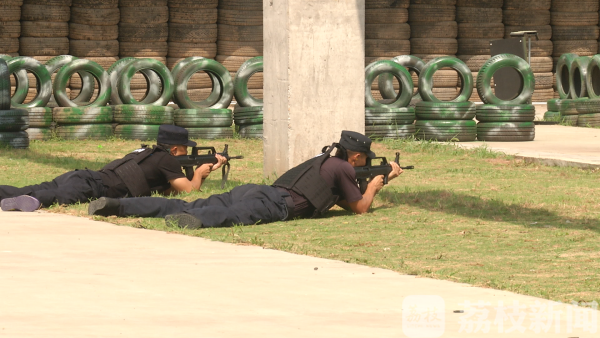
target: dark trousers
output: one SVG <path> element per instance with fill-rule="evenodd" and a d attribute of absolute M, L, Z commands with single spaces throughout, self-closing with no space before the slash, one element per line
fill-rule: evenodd
<path fill-rule="evenodd" d="M 200 219 L 204 227 L 216 227 L 238 225 L 248 225 L 260 223 L 268 223 L 287 219 L 287 209 L 284 197 L 290 195 L 270 186 L 248 184 L 236 187 L 230 191 L 219 195 L 213 195 L 206 199 L 199 199 L 192 202 L 187 202 L 183 200 L 152 197 L 145 197 L 120 199 L 120 205 L 119 216 L 164 217 L 171 214 L 188 213 Z"/>
<path fill-rule="evenodd" d="M 98 172 L 87 170 L 76 170 L 60 175 L 50 182 L 44 182 L 40 184 L 28 186 L 20 188 L 4 185 L 0 185 L 0 200 L 23 195 L 28 195 L 34 197 L 40 201 L 43 207 L 48 207 L 55 203 L 62 204 L 73 204 L 79 202 L 87 202 L 92 198 L 97 198 L 105 196 L 106 189 Z"/>

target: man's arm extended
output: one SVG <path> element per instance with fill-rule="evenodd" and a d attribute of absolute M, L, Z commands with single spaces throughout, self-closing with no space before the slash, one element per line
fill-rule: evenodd
<path fill-rule="evenodd" d="M 336 204 L 347 210 L 350 210 L 357 214 L 362 214 L 368 211 L 372 203 L 374 198 L 377 193 L 383 186 L 383 175 L 381 175 L 373 178 L 369 183 L 365 192 L 360 200 L 350 203 L 345 200 L 340 201 Z"/>
<path fill-rule="evenodd" d="M 222 156 L 217 154 L 216 157 L 218 162 L 215 164 L 210 163 L 199 166 L 195 171 L 192 180 L 189 180 L 185 177 L 175 179 L 169 181 L 171 187 L 162 193 L 165 195 L 176 194 L 183 192 L 187 192 L 188 193 L 194 190 L 196 191 L 200 189 L 205 178 L 208 177 L 211 172 L 221 167 L 227 160 Z"/>

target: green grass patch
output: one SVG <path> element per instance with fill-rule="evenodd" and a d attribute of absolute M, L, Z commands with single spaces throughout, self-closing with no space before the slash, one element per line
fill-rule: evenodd
<path fill-rule="evenodd" d="M 94 218 L 117 224 L 179 233 L 242 245 L 254 245 L 296 253 L 385 268 L 403 273 L 461 282 L 562 301 L 600 301 L 600 172 L 573 168 L 548 167 L 520 162 L 511 157 L 480 148 L 470 150 L 432 142 L 396 140 L 374 143 L 374 152 L 392 159 L 396 151 L 401 151 L 401 165 L 415 165 L 416 169 L 405 173 L 385 187 L 376 198 L 372 212 L 358 216 L 335 207 L 326 218 L 299 220 L 260 225 L 226 228 L 183 230 L 166 225 L 163 219 L 100 217 Z M 66 141 L 32 142 L 30 150 L 0 149 L 0 183 L 20 186 L 42 182 L 72 169 L 99 169 L 102 165 L 138 147 L 140 143 L 115 139 L 108 141 Z M 243 154 L 245 158 L 232 163 L 228 189 L 247 183 L 262 183 L 262 141 L 233 139 L 229 140 L 199 141 L 200 145 L 213 145 L 219 150 L 228 142 L 231 155 Z M 223 192 L 220 188 L 220 171 L 209 176 L 202 191 L 179 196 L 187 201 Z M 87 204 L 51 207 L 50 211 L 87 217 Z"/>

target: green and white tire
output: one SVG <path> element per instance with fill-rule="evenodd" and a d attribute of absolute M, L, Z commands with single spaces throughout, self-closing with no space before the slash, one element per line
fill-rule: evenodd
<path fill-rule="evenodd" d="M 415 126 L 411 124 L 407 125 L 365 125 L 365 135 L 372 139 L 382 139 L 393 138 L 393 139 L 414 137 L 416 130 Z"/>
<path fill-rule="evenodd" d="M 414 71 L 418 77 L 425 66 L 425 63 L 419 58 L 415 56 L 411 55 L 402 55 L 392 58 L 391 61 L 395 62 L 406 68 L 409 72 Z M 398 93 L 395 92 L 393 84 L 393 76 L 388 73 L 384 73 L 379 76 L 378 81 L 378 87 L 383 99 L 394 99 L 397 97 Z M 412 96 L 411 100 L 422 100 L 418 92 Z"/>
<path fill-rule="evenodd" d="M 54 120 L 58 125 L 73 124 L 104 124 L 113 122 L 113 112 L 112 107 L 104 107 L 62 107 L 54 108 L 53 111 Z"/>
<path fill-rule="evenodd" d="M 171 71 L 174 81 L 175 91 L 178 85 L 176 84 L 180 82 L 179 78 L 179 74 L 183 68 L 184 68 L 191 62 L 196 60 L 205 59 L 204 57 L 195 56 L 193 57 L 188 57 L 182 60 L 175 65 Z M 221 89 L 218 78 L 216 78 L 211 72 L 206 74 L 211 78 L 212 84 L 212 91 L 213 95 L 218 96 L 220 95 Z M 179 105 L 177 98 L 177 95 L 173 94 L 173 102 Z"/>
<path fill-rule="evenodd" d="M 190 128 L 217 127 L 230 127 L 233 122 L 233 118 L 231 110 L 227 109 L 214 109 L 206 108 L 204 109 L 179 109 L 174 111 L 174 124 L 181 127 Z"/>
<path fill-rule="evenodd" d="M 365 108 L 365 126 L 376 125 L 403 125 L 412 124 L 415 119 L 415 108 L 395 108 L 391 109 L 377 108 Z"/>
<path fill-rule="evenodd" d="M 405 107 L 409 104 L 413 94 L 413 85 L 411 76 L 407 69 L 395 62 L 388 60 L 383 60 L 370 63 L 365 70 L 365 106 L 371 108 L 398 108 Z M 385 103 L 379 102 L 374 99 L 371 88 L 374 81 L 379 75 L 388 73 L 397 79 L 400 84 L 400 90 L 394 99 L 388 100 L 389 102 Z"/>
<path fill-rule="evenodd" d="M 57 136 L 66 140 L 104 140 L 114 135 L 113 134 L 112 124 L 82 124 L 80 125 L 72 125 L 60 126 L 56 128 L 56 134 Z"/>
<path fill-rule="evenodd" d="M 229 138 L 233 138 L 233 131 L 231 127 L 193 127 L 189 128 L 185 128 L 188 130 L 189 138 L 194 139 L 210 139 Z"/>
<path fill-rule="evenodd" d="M 263 106 L 263 100 L 253 97 L 248 90 L 248 81 L 256 72 L 263 72 L 263 56 L 258 56 L 245 61 L 237 72 L 234 81 L 234 96 L 238 104 L 242 107 Z"/>
<path fill-rule="evenodd" d="M 91 98 L 93 97 L 95 84 L 93 76 L 86 72 L 80 72 L 79 75 L 82 79 L 82 87 L 77 97 L 72 101 L 78 103 L 88 103 Z M 61 55 L 53 58 L 47 61 L 45 65 L 50 75 L 51 76 L 61 68 L 74 60 L 78 59 L 77 57 L 70 55 Z M 52 94 L 50 101 L 54 100 L 54 96 Z"/>
<path fill-rule="evenodd" d="M 52 83 L 50 75 L 46 68 L 38 61 L 30 57 L 19 56 L 11 59 L 7 62 L 10 74 L 18 73 L 23 70 L 27 70 L 33 73 L 38 84 L 36 96 L 28 103 L 23 104 L 22 101 L 18 102 L 18 98 L 24 93 L 23 100 L 26 96 L 29 88 L 18 85 L 15 94 L 11 100 L 11 107 L 20 108 L 43 107 L 48 103 L 52 94 Z"/>
<path fill-rule="evenodd" d="M 218 109 L 223 109 L 228 107 L 233 99 L 234 89 L 230 73 L 225 67 L 216 61 L 211 59 L 197 59 L 189 62 L 178 74 L 178 80 L 175 86 L 175 94 L 179 107 L 185 109 L 211 108 Z M 201 71 L 203 71 L 209 74 L 213 80 L 213 90 L 206 100 L 196 102 L 191 100 L 187 92 L 187 86 L 190 79 L 194 74 Z M 220 89 L 215 91 L 214 86 L 215 78 Z"/>
<path fill-rule="evenodd" d="M 578 116 L 577 125 L 581 127 L 600 127 L 600 113 L 594 113 L 592 114 L 582 114 Z"/>
<path fill-rule="evenodd" d="M 562 118 L 560 112 L 556 111 L 549 111 L 545 112 L 543 120 L 546 121 L 560 122 Z"/>
<path fill-rule="evenodd" d="M 123 103 L 120 96 L 118 87 L 119 79 L 123 69 L 137 59 L 133 57 L 126 57 L 120 59 L 112 64 L 108 71 L 111 87 L 110 105 L 122 105 Z M 145 104 L 156 101 L 161 96 L 161 80 L 153 70 L 143 69 L 139 72 L 146 78 L 148 88 L 146 96 L 144 98 L 140 103 Z"/>
<path fill-rule="evenodd" d="M 574 100 L 575 104 L 575 107 L 578 114 L 591 114 L 600 113 L 600 99 L 577 99 L 579 100 Z"/>
<path fill-rule="evenodd" d="M 587 71 L 586 82 L 586 86 L 588 97 L 591 99 L 600 99 L 600 55 L 594 55 L 591 59 L 588 65 Z"/>
<path fill-rule="evenodd" d="M 574 59 L 572 64 L 569 75 L 570 83 L 569 91 L 572 98 L 574 99 L 587 97 L 587 86 L 586 88 L 587 74 L 588 66 L 590 62 L 590 57 L 585 56 L 581 56 Z"/>
<path fill-rule="evenodd" d="M 263 110 L 263 106 L 242 107 L 241 107 L 238 105 L 237 104 L 234 108 L 234 114 L 243 113 L 258 112 L 262 112 Z"/>
<path fill-rule="evenodd" d="M 467 102 L 471 96 L 473 88 L 473 79 L 471 71 L 463 61 L 454 57 L 446 56 L 441 57 L 435 58 L 426 63 L 419 77 L 419 93 L 423 101 L 437 102 L 441 102 L 433 93 L 433 76 L 435 72 L 442 68 L 448 67 L 457 71 L 461 80 L 461 87 L 459 95 L 448 102 Z"/>
<path fill-rule="evenodd" d="M 11 98 L 11 94 L 10 73 L 6 61 L 0 58 L 0 110 L 6 110 L 10 109 L 11 101 L 10 103 Z"/>
<path fill-rule="evenodd" d="M 40 140 L 38 141 L 50 140 L 53 136 L 53 129 L 51 128 L 28 128 L 26 131 L 28 135 L 30 140 Z"/>
<path fill-rule="evenodd" d="M 15 76 L 17 87 L 15 92 L 11 99 L 10 94 L 10 82 L 8 86 L 9 94 L 9 103 L 7 108 L 2 108 L 3 110 L 10 109 L 11 102 L 23 103 L 27 95 L 29 87 L 29 81 L 27 75 L 27 71 L 23 69 L 14 74 Z M 4 54 L 0 54 L 0 59 L 5 61 L 8 68 L 8 61 L 14 57 Z M 8 71 L 10 77 L 10 71 Z"/>
<path fill-rule="evenodd" d="M 174 81 L 172 76 L 168 68 L 164 64 L 157 60 L 149 58 L 139 59 L 125 65 L 118 77 L 118 88 L 119 96 L 124 104 L 131 104 L 136 105 L 143 104 L 159 106 L 166 106 L 170 101 L 173 95 L 174 89 L 173 85 Z M 147 102 L 147 100 L 143 100 L 145 103 L 136 100 L 132 95 L 130 86 L 133 75 L 143 70 L 153 71 L 160 78 L 160 82 L 162 85 L 162 91 L 160 96 L 155 100 L 151 102 Z M 155 84 L 150 84 L 150 90 L 154 89 Z M 146 72 L 141 72 L 146 76 Z M 148 98 L 149 94 L 145 97 Z M 146 78 L 150 81 L 148 77 Z"/>
<path fill-rule="evenodd" d="M 477 125 L 477 139 L 481 141 L 504 142 L 527 141 L 533 141 L 535 137 L 535 126 L 533 122 L 482 122 Z"/>
<path fill-rule="evenodd" d="M 105 106 L 109 101 L 111 93 L 110 79 L 108 73 L 96 62 L 86 59 L 77 59 L 61 67 L 56 76 L 53 86 L 55 101 L 62 107 L 94 107 Z M 98 95 L 94 101 L 90 102 L 76 102 L 70 99 L 66 91 L 67 84 L 71 76 L 76 73 L 81 73 L 83 72 L 88 73 L 98 81 L 99 85 L 99 90 Z"/>
<path fill-rule="evenodd" d="M 435 102 L 423 101 L 416 104 L 415 111 L 417 120 L 471 120 L 475 117 L 476 111 L 476 105 L 471 102 Z"/>
<path fill-rule="evenodd" d="M 28 134 L 24 131 L 17 131 L 13 132 L 0 132 L 0 147 L 9 147 L 19 149 L 27 149 L 29 146 L 29 139 Z"/>
<path fill-rule="evenodd" d="M 566 53 L 561 55 L 556 66 L 556 72 L 555 76 L 556 80 L 556 88 L 558 92 L 560 99 L 568 99 L 572 98 L 570 94 L 570 74 L 571 68 L 573 61 L 579 56 L 576 54 Z"/>
<path fill-rule="evenodd" d="M 27 110 L 23 109 L 13 109 L 11 110 L 0 110 L 0 132 L 17 132 L 25 130 L 29 127 L 29 119 Z"/>
<path fill-rule="evenodd" d="M 461 142 L 470 141 L 475 141 L 477 129 L 475 120 L 450 120 L 446 121 L 442 120 L 417 120 L 415 123 L 416 133 L 417 139 L 443 141 L 457 141 Z"/>
<path fill-rule="evenodd" d="M 243 138 L 262 138 L 263 136 L 263 124 L 254 124 L 252 125 L 247 125 L 241 126 L 239 127 L 238 134 Z"/>
<path fill-rule="evenodd" d="M 512 54 L 499 54 L 489 59 L 479 70 L 476 83 L 477 92 L 482 101 L 487 104 L 526 104 L 532 97 L 535 86 L 535 78 L 530 66 L 524 59 Z M 516 70 L 521 76 L 523 82 L 521 92 L 513 100 L 503 100 L 496 97 L 491 88 L 491 81 L 494 74 L 497 70 L 506 67 L 510 67 Z"/>
<path fill-rule="evenodd" d="M 46 107 L 36 107 L 32 108 L 25 108 L 29 113 L 29 125 L 30 129 L 33 128 L 45 128 L 50 127 L 53 121 L 53 113 L 52 108 Z"/>
<path fill-rule="evenodd" d="M 532 122 L 535 118 L 535 110 L 534 106 L 530 104 L 516 105 L 494 105 L 484 104 L 477 106 L 477 110 L 476 119 L 481 122 Z"/>
<path fill-rule="evenodd" d="M 164 106 L 142 105 L 118 105 L 113 107 L 114 121 L 120 124 L 154 125 L 169 124 L 173 124 L 174 120 L 173 115 L 173 108 Z"/>
<path fill-rule="evenodd" d="M 127 124 L 125 125 L 117 125 L 114 132 L 114 135 L 122 139 L 131 140 L 140 140 L 144 141 L 151 140 L 156 140 L 158 136 L 159 125 L 153 125 Z"/>

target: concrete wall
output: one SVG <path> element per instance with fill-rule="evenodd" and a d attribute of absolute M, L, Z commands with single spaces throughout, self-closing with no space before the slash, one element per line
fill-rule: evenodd
<path fill-rule="evenodd" d="M 364 132 L 364 0 L 328 0 L 314 1 L 292 0 L 265 0 L 263 4 L 264 16 L 264 170 L 265 176 L 280 175 L 290 168 L 318 154 L 322 146 L 338 141 L 341 131 L 345 129 Z"/>

